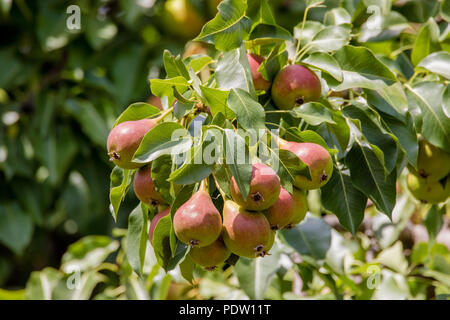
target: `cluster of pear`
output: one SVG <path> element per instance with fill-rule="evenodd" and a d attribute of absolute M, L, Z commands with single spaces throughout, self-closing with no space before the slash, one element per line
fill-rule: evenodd
<path fill-rule="evenodd" d="M 333 163 L 329 152 L 319 144 L 304 142 L 295 142 L 277 138 L 278 148 L 290 151 L 309 167 L 310 176 L 296 175 L 294 180 L 292 194 L 281 186 L 280 179 L 274 170 L 266 164 L 260 162 L 252 164 L 252 173 L 247 197 L 243 196 L 234 177 L 230 181 L 231 200 L 224 195 L 222 215 L 212 201 L 208 188 L 207 177 L 201 184 L 199 189 L 182 205 L 177 209 L 173 216 L 173 225 L 176 236 L 182 242 L 191 246 L 190 255 L 195 262 L 206 269 L 211 270 L 224 263 L 232 253 L 236 255 L 250 258 L 263 257 L 268 254 L 274 242 L 276 230 L 292 227 L 304 219 L 308 209 L 306 191 L 319 188 L 328 182 L 333 171 Z M 163 117 L 123 122 L 113 128 L 108 137 L 107 145 L 109 158 L 118 166 L 125 169 L 137 169 L 133 183 L 134 191 L 138 199 L 144 203 L 160 208 L 167 206 L 152 219 L 149 231 L 149 239 L 153 243 L 153 232 L 159 220 L 172 212 L 170 207 L 156 190 L 151 174 L 151 164 L 133 163 L 132 159 L 143 138 Z M 252 54 L 248 54 L 249 62 L 255 89 L 267 91 L 272 86 L 272 99 L 280 109 L 290 109 L 305 102 L 319 99 L 321 91 L 320 81 L 314 73 L 305 67 L 298 65 L 289 65 L 279 72 L 272 83 L 263 78 L 257 70 L 264 59 Z"/>
<path fill-rule="evenodd" d="M 413 196 L 422 202 L 434 204 L 446 201 L 450 196 L 450 154 L 420 137 L 417 164 L 417 169 L 410 165 L 408 165 L 409 173 L 407 177 L 407 186 Z"/>
<path fill-rule="evenodd" d="M 202 183 L 200 189 L 193 194 L 191 198 L 178 208 L 173 217 L 173 226 L 178 239 L 191 247 L 190 255 L 196 263 L 210 270 L 221 264 L 233 253 L 237 255 L 251 258 L 262 257 L 268 253 L 273 244 L 276 230 L 283 228 L 291 228 L 305 217 L 307 210 L 306 190 L 318 188 L 326 184 L 332 173 L 332 160 L 327 150 L 317 144 L 286 141 L 278 137 L 279 148 L 291 151 L 310 167 L 311 179 L 301 175 L 296 176 L 292 194 L 281 186 L 279 177 L 271 167 L 262 163 L 253 163 L 248 196 L 244 198 L 234 178 L 230 181 L 230 192 L 232 199 L 224 199 L 222 216 L 213 203 L 206 183 Z M 147 204 L 160 207 L 167 205 L 156 189 L 151 176 L 151 164 L 140 164 L 131 162 L 132 157 L 146 133 L 154 127 L 159 119 L 145 119 L 143 120 L 123 122 L 112 129 L 107 141 L 108 152 L 113 162 L 121 168 L 136 169 L 133 184 L 134 191 L 138 199 Z M 170 206 L 155 215 L 151 222 L 148 236 L 152 242 L 154 229 L 159 220 L 170 213 Z"/>

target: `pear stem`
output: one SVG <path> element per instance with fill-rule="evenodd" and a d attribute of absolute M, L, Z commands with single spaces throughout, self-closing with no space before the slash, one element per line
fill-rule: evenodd
<path fill-rule="evenodd" d="M 227 197 L 225 193 L 218 182 L 215 175 L 213 173 L 212 175 L 217 188 L 223 199 L 225 202 L 227 199 Z"/>
<path fill-rule="evenodd" d="M 155 120 L 159 123 L 161 121 L 168 115 L 172 112 L 174 107 L 171 107 L 168 109 L 158 117 Z"/>
<path fill-rule="evenodd" d="M 200 184 L 199 189 L 199 191 L 204 191 L 209 192 L 209 183 L 208 179 L 210 178 L 206 177 L 208 178 L 203 179 Z"/>

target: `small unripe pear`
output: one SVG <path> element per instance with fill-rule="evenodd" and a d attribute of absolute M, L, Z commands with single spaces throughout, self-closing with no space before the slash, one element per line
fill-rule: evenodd
<path fill-rule="evenodd" d="M 407 186 L 410 191 L 415 198 L 425 203 L 429 203 L 434 204 L 446 201 L 450 194 L 450 179 L 446 177 L 445 184 L 444 182 L 445 187 L 438 181 L 429 181 L 423 178 L 412 173 L 409 173 L 407 177 Z"/>
<path fill-rule="evenodd" d="M 167 0 L 164 5 L 164 10 L 163 14 L 164 24 L 169 31 L 176 35 L 187 38 L 192 38 L 199 34 L 205 22 L 204 18 L 202 16 L 188 0 Z"/>
<path fill-rule="evenodd" d="M 233 200 L 247 210 L 258 211 L 267 209 L 277 201 L 281 187 L 279 178 L 273 169 L 267 165 L 262 163 L 256 163 L 252 165 L 252 175 L 250 183 L 249 195 L 244 199 L 239 189 L 234 177 L 231 180 L 230 189 Z"/>
<path fill-rule="evenodd" d="M 156 205 L 163 204 L 164 200 L 161 196 L 156 190 L 153 180 L 151 176 L 151 165 L 143 167 L 141 167 L 136 173 L 134 177 L 133 186 L 134 191 L 138 199 L 144 203 L 152 205 Z"/>
<path fill-rule="evenodd" d="M 222 238 L 220 236 L 216 241 L 209 245 L 204 247 L 192 247 L 189 253 L 193 261 L 203 267 L 207 270 L 215 270 L 217 267 L 225 262 L 231 254 L 231 252 L 225 245 Z"/>
<path fill-rule="evenodd" d="M 200 190 L 193 194 L 191 198 L 181 206 L 179 207 L 174 216 L 173 220 L 173 224 L 176 236 L 182 242 L 188 245 L 193 246 L 205 247 L 213 243 L 220 235 L 222 227 L 222 219 L 219 212 L 214 205 L 208 192 Z"/>
<path fill-rule="evenodd" d="M 292 196 L 285 188 L 281 188 L 280 194 L 278 199 L 273 206 L 270 207 L 265 213 L 266 217 L 270 224 L 272 230 L 277 230 L 286 227 L 291 227 L 301 221 L 305 217 L 307 209 L 307 205 L 306 196 L 304 192 L 300 190 L 294 188 Z"/>
<path fill-rule="evenodd" d="M 301 175 L 297 175 L 294 181 L 294 185 L 298 188 L 305 190 L 317 189 L 323 186 L 330 180 L 333 170 L 333 162 L 331 156 L 327 150 L 318 144 L 305 142 L 301 143 L 283 140 L 279 138 L 278 143 L 280 148 L 290 151 L 299 157 L 303 162 L 309 166 L 311 177 L 311 179 Z"/>
<path fill-rule="evenodd" d="M 152 128 L 156 126 L 157 122 L 155 119 L 141 119 L 143 120 L 131 121 L 126 121 L 119 124 L 112 129 L 108 135 L 107 144 L 108 155 L 110 156 L 110 160 L 114 162 L 118 166 L 124 169 L 135 169 L 143 166 L 145 163 L 133 163 L 132 160 L 134 154 L 138 148 L 143 138 Z"/>
<path fill-rule="evenodd" d="M 255 54 L 247 54 L 247 56 L 249 63 L 255 90 L 261 90 L 268 91 L 270 87 L 271 84 L 269 80 L 264 79 L 260 72 L 258 72 L 258 68 L 259 68 L 261 64 L 265 59 Z"/>
<path fill-rule="evenodd" d="M 264 214 L 257 212 L 251 212 L 246 210 L 233 201 L 227 200 L 224 205 L 223 214 L 223 220 L 224 218 L 222 236 L 226 246 L 236 255 L 252 258 L 265 256 L 268 252 L 273 244 L 273 232 L 270 228 L 270 225 Z"/>
<path fill-rule="evenodd" d="M 271 92 L 273 101 L 278 108 L 284 110 L 289 110 L 306 102 L 319 100 L 321 93 L 321 84 L 319 78 L 309 69 L 301 65 L 293 64 L 285 67 L 277 74 L 273 82 Z"/>
<path fill-rule="evenodd" d="M 433 182 L 440 180 L 446 176 L 450 173 L 450 154 L 423 139 L 419 141 L 419 147 L 417 163 L 417 171 L 420 176 L 428 181 Z"/>
<path fill-rule="evenodd" d="M 157 224 L 158 224 L 159 220 L 160 220 L 169 214 L 170 214 L 170 208 L 171 207 L 167 208 L 155 215 L 151 221 L 149 229 L 149 240 L 152 244 L 153 242 L 153 234 Z"/>

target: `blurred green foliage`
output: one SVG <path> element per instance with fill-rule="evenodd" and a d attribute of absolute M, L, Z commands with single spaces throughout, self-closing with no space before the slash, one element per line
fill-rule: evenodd
<path fill-rule="evenodd" d="M 81 10 L 79 30 L 69 30 L 65 24 L 74 12 L 67 9 L 74 2 L 56 0 L 34 1 L 0 1 L 0 135 L 0 286 L 23 286 L 31 271 L 59 264 L 60 257 L 70 243 L 86 234 L 110 234 L 114 221 L 109 213 L 108 202 L 110 165 L 106 153 L 106 137 L 115 119 L 131 102 L 146 101 L 150 96 L 148 78 L 161 77 L 162 51 L 169 48 L 172 52 L 182 52 L 187 39 L 173 34 L 167 34 L 162 17 L 165 1 L 75 1 Z M 196 4 L 205 10 L 201 14 L 209 15 L 205 0 Z M 118 221 L 118 226 L 126 224 L 127 216 Z M 128 200 L 133 204 L 134 198 Z"/>

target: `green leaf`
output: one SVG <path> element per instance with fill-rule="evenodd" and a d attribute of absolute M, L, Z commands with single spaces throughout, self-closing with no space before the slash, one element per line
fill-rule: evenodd
<path fill-rule="evenodd" d="M 362 128 L 362 132 L 368 141 L 382 149 L 384 154 L 389 155 L 384 158 L 384 165 L 389 173 L 395 168 L 397 157 L 397 144 L 393 137 L 388 133 L 386 131 L 380 122 L 379 115 L 365 105 L 364 104 L 355 102 L 351 105 L 345 107 L 343 111 L 344 114 L 354 119 L 359 119 Z"/>
<path fill-rule="evenodd" d="M 3 202 L 0 206 L 0 242 L 13 251 L 16 255 L 21 255 L 30 242 L 32 237 L 33 229 L 33 223 L 31 217 L 21 210 L 21 208 L 15 203 L 9 204 Z"/>
<path fill-rule="evenodd" d="M 133 269 L 137 274 L 141 275 L 143 269 L 148 239 L 148 229 L 147 225 L 148 219 L 148 211 L 141 206 L 143 205 L 138 205 L 130 214 L 128 220 L 128 228 L 127 239 L 126 252 L 128 260 Z"/>
<path fill-rule="evenodd" d="M 278 72 L 285 66 L 288 59 L 288 52 L 284 50 L 280 52 L 281 45 L 277 45 L 271 52 L 267 58 L 261 64 L 258 69 L 263 78 L 269 81 L 272 81 Z"/>
<path fill-rule="evenodd" d="M 133 162 L 140 163 L 148 163 L 162 155 L 167 154 L 173 155 L 185 152 L 191 147 L 192 143 L 191 137 L 185 128 L 179 124 L 174 122 L 164 122 L 159 124 L 147 133 L 144 137 L 139 147 L 136 151 L 133 158 Z"/>
<path fill-rule="evenodd" d="M 149 118 L 160 113 L 160 111 L 158 108 L 146 103 L 138 102 L 139 103 L 134 103 L 129 106 L 115 121 L 114 126 L 126 121 L 134 121 Z"/>
<path fill-rule="evenodd" d="M 417 165 L 418 146 L 417 139 L 417 135 L 414 127 L 414 123 L 412 118 L 410 114 L 406 112 L 406 123 L 400 121 L 390 115 L 382 114 L 383 121 L 388 129 L 398 140 L 398 142 L 405 153 L 409 161 L 415 168 Z"/>
<path fill-rule="evenodd" d="M 86 100 L 76 99 L 67 99 L 65 102 L 64 107 L 67 111 L 75 117 L 80 125 L 83 131 L 91 140 L 93 142 L 100 147 L 106 149 L 106 143 L 109 132 L 108 128 L 103 118 L 104 118 L 97 110 L 92 103 Z"/>
<path fill-rule="evenodd" d="M 186 255 L 185 259 L 180 264 L 180 270 L 181 274 L 185 280 L 192 284 L 193 282 L 194 277 L 193 274 L 195 268 L 195 264 L 190 256 L 191 255 Z"/>
<path fill-rule="evenodd" d="M 424 224 L 428 232 L 429 238 L 431 239 L 435 239 L 441 229 L 443 225 L 443 219 L 445 212 L 445 206 L 439 209 L 437 205 L 433 205 L 428 212 L 424 220 Z"/>
<path fill-rule="evenodd" d="M 203 27 L 201 33 L 193 41 L 203 41 L 214 44 L 217 50 L 228 51 L 239 47 L 246 38 L 251 27 L 251 21 L 244 15 L 247 8 L 247 4 L 245 0 L 224 0 L 219 4 L 216 16 Z"/>
<path fill-rule="evenodd" d="M 170 192 L 171 188 L 170 181 L 169 183 L 168 179 L 171 173 L 172 165 L 172 160 L 170 155 L 163 155 L 152 161 L 151 169 L 151 173 L 152 179 L 154 183 L 156 191 L 160 194 L 167 203 L 172 203 L 173 200 Z"/>
<path fill-rule="evenodd" d="M 408 267 L 408 262 L 405 257 L 403 253 L 403 246 L 401 241 L 397 241 L 392 247 L 385 249 L 377 256 L 376 261 L 388 267 L 401 274 L 406 274 Z"/>
<path fill-rule="evenodd" d="M 75 271 L 79 271 L 81 272 L 93 269 L 99 266 L 111 254 L 119 248 L 119 242 L 114 240 L 107 236 L 87 236 L 70 245 L 61 260 L 61 269 L 66 273 L 71 273 Z"/>
<path fill-rule="evenodd" d="M 450 0 L 442 0 L 441 4 L 440 13 L 443 18 L 448 22 L 450 22 Z"/>
<path fill-rule="evenodd" d="M 372 89 L 379 89 L 391 84 L 396 81 L 395 75 L 390 71 L 388 67 L 381 62 L 369 49 L 362 47 L 356 47 L 348 45 L 334 53 L 333 57 L 337 60 L 343 72 L 343 82 L 334 89 L 338 91 L 358 87 Z"/>
<path fill-rule="evenodd" d="M 332 124 L 336 124 L 334 120 L 332 119 L 332 115 L 331 111 L 322 104 L 317 102 L 309 102 L 296 107 L 289 112 L 295 117 L 304 119 L 306 123 L 307 123 L 313 126 L 316 126 L 324 122 L 330 123 Z"/>
<path fill-rule="evenodd" d="M 327 25 L 333 25 L 350 24 L 351 22 L 351 17 L 350 15 L 345 8 L 333 8 L 325 13 L 324 19 L 324 23 Z"/>
<path fill-rule="evenodd" d="M 281 238 L 290 246 L 297 251 L 300 255 L 310 257 L 315 260 L 321 260 L 325 259 L 328 250 L 331 244 L 331 227 L 322 219 L 315 217 L 310 214 L 308 214 L 305 220 L 293 228 L 286 230 L 284 229 L 279 232 Z"/>
<path fill-rule="evenodd" d="M 242 47 L 231 51 L 225 52 L 222 59 L 219 60 L 215 72 L 215 78 L 220 89 L 228 89 L 239 88 L 249 93 L 256 100 L 256 96 L 251 73 L 246 51 Z"/>
<path fill-rule="evenodd" d="M 120 167 L 115 166 L 111 173 L 110 178 L 110 193 L 109 197 L 112 208 L 112 214 L 115 221 L 117 221 L 117 216 L 121 203 L 125 197 L 126 194 L 132 181 L 131 177 L 130 170 L 126 169 L 118 168 Z"/>
<path fill-rule="evenodd" d="M 420 62 L 417 66 L 417 70 L 418 69 L 422 68 L 437 74 L 450 80 L 450 52 L 440 51 L 440 52 L 436 52 L 429 55 L 424 58 Z"/>
<path fill-rule="evenodd" d="M 312 50 L 317 51 L 324 51 L 328 52 L 335 51 L 340 49 L 344 46 L 349 43 L 350 39 L 350 34 L 351 30 L 349 26 L 345 25 L 346 26 L 341 25 L 339 26 L 329 26 L 324 28 L 314 35 L 311 42 L 308 43 L 308 46 L 312 48 Z"/>
<path fill-rule="evenodd" d="M 230 93 L 228 96 L 227 102 L 229 106 L 235 113 L 240 126 L 247 130 L 256 130 L 256 131 L 265 129 L 265 116 L 264 109 L 259 103 L 252 99 L 249 93 L 239 88 L 231 89 Z"/>
<path fill-rule="evenodd" d="M 420 29 L 413 47 L 411 54 L 411 60 L 414 65 L 418 65 L 421 60 L 430 54 L 434 52 L 439 50 L 439 28 L 434 19 L 430 17 L 427 23 L 423 24 Z"/>
<path fill-rule="evenodd" d="M 150 86 L 152 94 L 161 98 L 167 95 L 168 99 L 169 105 L 171 105 L 175 99 L 173 89 L 175 88 L 182 94 L 189 88 L 189 84 L 185 78 L 181 76 L 177 76 L 169 79 L 154 79 L 150 80 Z"/>
<path fill-rule="evenodd" d="M 167 78 L 174 78 L 179 76 L 183 77 L 187 80 L 191 79 L 190 78 L 189 73 L 187 69 L 180 56 L 174 57 L 168 50 L 164 50 L 163 57 L 164 66 L 166 71 Z"/>
<path fill-rule="evenodd" d="M 182 185 L 191 184 L 199 182 L 209 176 L 212 172 L 215 162 L 206 155 L 205 150 L 208 146 L 213 145 L 215 141 L 217 144 L 217 137 L 216 140 L 211 140 L 206 143 L 203 139 L 201 144 L 195 146 L 189 150 L 187 154 L 185 163 L 181 167 L 174 171 L 170 174 L 169 181 Z M 211 129 L 205 132 L 208 136 L 211 135 Z"/>
<path fill-rule="evenodd" d="M 263 258 L 249 259 L 250 258 L 241 257 L 234 267 L 240 286 L 248 296 L 251 299 L 256 299 L 260 300 L 263 299 L 268 288 L 271 280 L 273 278 L 280 267 L 280 263 L 281 251 L 276 244 L 270 251 L 270 255 L 268 255 Z"/>
<path fill-rule="evenodd" d="M 322 204 L 326 210 L 329 210 L 337 216 L 341 225 L 355 235 L 357 230 L 363 219 L 367 202 L 367 198 L 363 193 L 353 186 L 349 172 L 346 170 L 342 170 L 338 167 L 335 167 L 330 180 L 326 185 L 321 188 L 321 196 Z"/>
<path fill-rule="evenodd" d="M 377 154 L 378 150 L 374 149 L 374 146 L 363 142 L 355 142 L 345 158 L 345 162 L 350 171 L 353 184 L 367 196 L 371 199 L 378 209 L 390 217 L 396 201 L 396 182 L 397 174 L 395 169 L 387 176 L 385 174 L 385 169 Z"/>
<path fill-rule="evenodd" d="M 342 81 L 343 77 L 341 69 L 338 62 L 332 56 L 327 53 L 323 52 L 314 52 L 305 59 L 300 62 L 302 63 L 317 68 L 324 72 L 328 73 L 330 75 L 338 81 Z"/>
<path fill-rule="evenodd" d="M 27 282 L 26 287 L 26 298 L 33 300 L 52 300 L 53 289 L 57 286 L 62 277 L 62 275 L 59 271 L 51 267 L 47 267 L 41 271 L 36 271 L 32 272 Z"/>
<path fill-rule="evenodd" d="M 450 119 L 444 112 L 442 105 L 443 97 L 446 86 L 442 84 L 429 82 L 422 82 L 412 87 L 407 86 L 407 96 L 410 108 L 418 108 L 421 112 L 422 123 L 420 131 L 423 137 L 431 143 L 449 152 L 450 152 Z"/>
<path fill-rule="evenodd" d="M 236 116 L 234 112 L 228 107 L 227 102 L 229 91 L 219 90 L 221 89 L 209 88 L 204 86 L 200 86 L 201 91 L 204 96 L 213 116 L 215 116 L 219 113 L 222 113 L 228 119 L 232 119 Z"/>
<path fill-rule="evenodd" d="M 228 129 L 224 129 L 224 143 L 225 151 L 226 163 L 230 169 L 238 187 L 244 199 L 246 198 L 249 192 L 251 176 L 252 176 L 252 165 L 248 158 L 248 149 L 243 138 L 237 134 L 234 130 Z"/>
<path fill-rule="evenodd" d="M 196 55 L 190 56 L 188 57 L 184 60 L 192 70 L 196 73 L 202 70 L 202 69 L 214 61 L 213 60 L 210 56 L 207 55 L 197 54 Z"/>
<path fill-rule="evenodd" d="M 167 215 L 159 220 L 154 230 L 153 237 L 153 241 L 152 243 L 157 260 L 159 265 L 166 269 L 172 257 L 172 253 L 171 246 L 170 242 L 172 225 L 172 220 L 170 215 Z"/>

